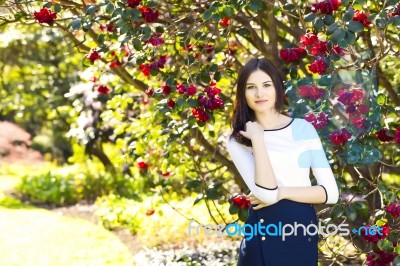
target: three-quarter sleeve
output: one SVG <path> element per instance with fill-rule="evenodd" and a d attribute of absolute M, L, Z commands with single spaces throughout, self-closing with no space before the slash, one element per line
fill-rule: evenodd
<path fill-rule="evenodd" d="M 253 155 L 244 145 L 238 143 L 234 138 L 229 139 L 229 135 L 226 141 L 226 146 L 229 153 L 238 171 L 242 177 L 244 181 L 252 193 L 261 201 L 265 203 L 270 205 L 276 203 L 278 194 L 278 187 L 272 188 L 266 188 L 256 184 L 255 181 L 255 163 Z"/>
<path fill-rule="evenodd" d="M 307 135 L 310 137 L 308 147 L 310 155 L 312 172 L 316 179 L 318 184 L 319 185 L 324 188 L 326 197 L 325 204 L 333 204 L 337 203 L 339 197 L 339 193 L 337 184 L 334 176 L 332 170 L 328 161 L 319 136 L 315 128 L 311 123 L 307 122 L 307 129 L 306 127 Z"/>

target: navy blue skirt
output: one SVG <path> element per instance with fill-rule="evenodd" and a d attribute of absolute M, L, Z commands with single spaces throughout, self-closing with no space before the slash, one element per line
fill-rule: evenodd
<path fill-rule="evenodd" d="M 251 204 L 249 210 L 249 215 L 242 230 L 244 236 L 241 242 L 239 252 L 238 266 L 287 266 L 291 265 L 314 266 L 318 265 L 318 221 L 315 210 L 312 204 L 302 203 L 284 199 L 272 205 L 254 211 Z"/>

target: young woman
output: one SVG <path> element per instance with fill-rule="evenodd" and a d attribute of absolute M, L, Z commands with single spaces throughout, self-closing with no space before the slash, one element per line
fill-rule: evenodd
<path fill-rule="evenodd" d="M 338 199 L 338 187 L 322 146 L 319 136 L 312 124 L 301 118 L 288 117 L 282 113 L 284 90 L 283 81 L 278 72 L 271 62 L 266 59 L 252 58 L 239 73 L 233 116 L 231 122 L 233 130 L 226 143 L 228 151 L 235 165 L 251 192 L 248 197 L 251 203 L 247 220 L 244 228 L 247 236 L 243 238 L 240 245 L 238 266 L 287 266 L 291 265 L 314 266 L 318 264 L 318 221 L 313 204 L 335 204 Z M 317 181 L 318 185 L 311 186 L 310 176 L 310 167 Z"/>

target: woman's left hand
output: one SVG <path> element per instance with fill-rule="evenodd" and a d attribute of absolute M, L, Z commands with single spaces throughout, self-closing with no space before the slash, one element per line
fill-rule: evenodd
<path fill-rule="evenodd" d="M 246 196 L 249 201 L 250 199 L 250 203 L 253 205 L 258 205 L 252 208 L 255 210 L 258 210 L 264 207 L 268 206 L 269 205 L 261 201 L 251 193 L 250 194 Z"/>

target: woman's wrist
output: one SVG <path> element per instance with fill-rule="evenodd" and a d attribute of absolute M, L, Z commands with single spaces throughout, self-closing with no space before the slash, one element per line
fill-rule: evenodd
<path fill-rule="evenodd" d="M 257 135 L 253 137 L 252 136 L 251 140 L 253 144 L 255 143 L 259 144 L 257 143 L 263 143 L 264 141 L 263 135 Z"/>

